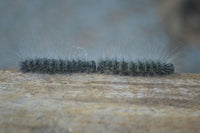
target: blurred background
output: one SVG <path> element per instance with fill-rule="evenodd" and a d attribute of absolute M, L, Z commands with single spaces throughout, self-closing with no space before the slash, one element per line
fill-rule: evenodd
<path fill-rule="evenodd" d="M 200 73 L 200 2 L 197 0 L 167 0 L 163 1 L 159 0 L 86 0 L 15 0 L 0 0 L 0 68 L 5 69 L 18 68 L 18 63 L 20 59 L 36 56 L 38 57 L 61 58 L 79 58 L 96 59 L 102 57 L 115 57 L 131 59 L 150 58 L 158 58 L 165 57 L 170 59 L 177 67 L 176 72 L 183 72 Z"/>

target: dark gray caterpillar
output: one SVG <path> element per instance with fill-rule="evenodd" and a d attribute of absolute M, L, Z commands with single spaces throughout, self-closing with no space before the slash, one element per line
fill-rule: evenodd
<path fill-rule="evenodd" d="M 166 75 L 171 74 L 174 72 L 174 68 L 173 64 L 169 63 L 162 63 L 158 61 L 157 62 L 153 61 L 146 61 L 128 62 L 123 60 L 121 61 L 108 59 L 102 60 L 99 61 L 97 65 L 95 61 L 91 61 L 71 60 L 72 61 L 57 59 L 59 60 L 53 59 L 41 58 L 38 58 L 34 59 L 28 59 L 21 62 L 20 63 L 20 70 L 25 73 L 27 72 L 38 73 L 57 74 L 82 73 L 92 73 L 96 72 L 99 73 L 112 74 L 116 74 L 134 76 L 147 76 L 162 75 Z"/>
<path fill-rule="evenodd" d="M 95 61 L 90 61 L 72 60 L 70 61 L 58 59 L 59 60 L 55 59 L 39 58 L 35 58 L 37 59 L 28 59 L 21 62 L 20 63 L 20 70 L 25 73 L 27 72 L 36 73 L 41 73 L 54 74 L 58 73 L 59 74 L 76 73 L 91 73 L 96 71 L 96 65 Z"/>
<path fill-rule="evenodd" d="M 157 62 L 153 61 L 147 61 L 127 62 L 123 60 L 121 61 L 113 60 L 105 59 L 107 60 L 103 60 L 99 61 L 97 69 L 97 71 L 101 73 L 112 74 L 116 74 L 134 76 L 147 76 L 162 75 L 166 75 L 171 74 L 174 72 L 174 68 L 173 64 L 169 63 L 162 63 L 158 61 Z"/>

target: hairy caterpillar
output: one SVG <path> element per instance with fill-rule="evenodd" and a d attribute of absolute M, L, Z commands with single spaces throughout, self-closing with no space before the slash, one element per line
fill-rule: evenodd
<path fill-rule="evenodd" d="M 162 63 L 158 61 L 140 61 L 132 62 L 134 61 L 128 62 L 123 60 L 121 61 L 113 60 L 105 59 L 107 60 L 103 60 L 99 61 L 97 69 L 97 71 L 101 73 L 116 74 L 134 76 L 145 76 L 162 75 L 166 75 L 171 74 L 174 72 L 174 68 L 173 64 L 169 63 Z"/>
<path fill-rule="evenodd" d="M 28 59 L 24 61 L 20 62 L 20 70 L 23 72 L 41 73 L 54 74 L 58 73 L 62 74 L 73 73 L 81 73 L 85 72 L 88 73 L 95 72 L 96 70 L 96 65 L 95 61 L 89 61 L 73 60 L 69 61 L 58 59 L 59 60 L 55 59 L 39 58 L 35 58 L 37 59 Z"/>
<path fill-rule="evenodd" d="M 72 60 L 68 60 L 40 58 L 35 58 L 37 59 L 28 59 L 20 62 L 20 70 L 25 73 L 27 72 L 38 73 L 56 74 L 81 73 L 95 73 L 93 72 L 99 73 L 112 74 L 116 74 L 134 76 L 147 76 L 162 75 L 166 75 L 171 74 L 174 72 L 174 68 L 173 64 L 169 63 L 163 63 L 159 61 L 138 61 L 134 62 L 132 61 L 128 62 L 123 60 L 121 61 L 116 60 L 118 59 L 111 60 L 113 59 L 106 59 L 98 61 L 98 63 L 92 60 L 93 61 Z"/>

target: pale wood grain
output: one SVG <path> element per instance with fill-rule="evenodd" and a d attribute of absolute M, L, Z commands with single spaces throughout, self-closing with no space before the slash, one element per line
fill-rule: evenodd
<path fill-rule="evenodd" d="M 26 74 L 13 70 L 0 70 L 0 132 L 56 132 L 60 133 L 69 132 L 75 133 L 88 132 L 111 132 L 115 133 L 120 132 L 150 132 L 154 133 L 158 132 L 189 133 L 196 133 L 200 131 L 200 74 L 174 74 L 169 76 L 159 77 L 134 77 L 110 75 L 92 74 L 53 75 L 30 74 Z"/>

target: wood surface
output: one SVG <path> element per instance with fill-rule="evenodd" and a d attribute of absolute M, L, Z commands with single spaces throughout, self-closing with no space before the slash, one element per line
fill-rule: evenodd
<path fill-rule="evenodd" d="M 54 75 L 21 73 L 15 70 L 0 70 L 0 132 L 3 133 L 41 133 L 47 133 L 51 132 L 62 133 L 80 133 L 84 132 L 91 133 L 138 133 L 143 133 L 147 132 L 154 133 L 195 133 L 200 132 L 200 74 L 176 74 L 160 77 L 134 77 L 111 75 L 93 74 Z"/>

